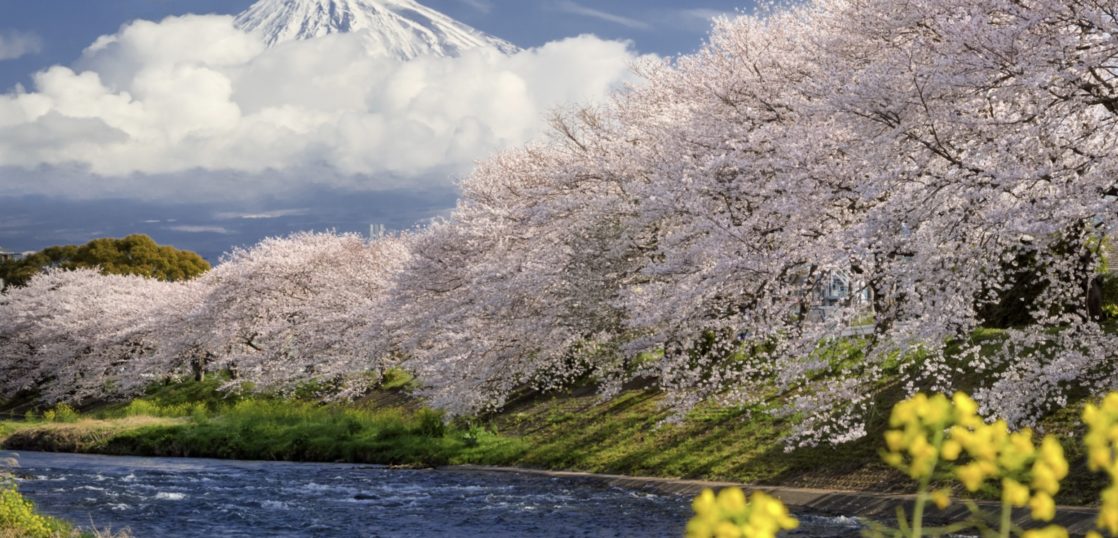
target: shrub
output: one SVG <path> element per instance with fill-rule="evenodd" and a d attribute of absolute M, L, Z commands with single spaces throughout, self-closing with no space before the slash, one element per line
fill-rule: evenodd
<path fill-rule="evenodd" d="M 417 413 L 416 417 L 418 421 L 418 433 L 423 436 L 436 438 L 443 437 L 446 433 L 446 426 L 442 412 L 427 408 L 423 408 Z"/>
<path fill-rule="evenodd" d="M 1102 294 L 1101 301 L 1103 310 L 1107 318 L 1112 319 L 1118 319 L 1118 273 L 1114 272 L 1110 272 L 1102 275 Z"/>
<path fill-rule="evenodd" d="M 391 391 L 395 390 L 408 391 L 416 388 L 417 383 L 413 375 L 404 369 L 397 367 L 387 369 L 383 374 L 379 385 L 381 389 Z"/>
<path fill-rule="evenodd" d="M 0 533 L 11 533 L 16 536 L 31 538 L 48 538 L 73 535 L 74 531 L 68 524 L 53 518 L 37 514 L 33 504 L 22 496 L 14 487 L 4 487 L 0 492 Z"/>
<path fill-rule="evenodd" d="M 70 406 L 64 403 L 60 403 L 43 413 L 43 419 L 47 422 L 70 423 L 75 422 L 80 418 L 78 413 Z"/>
<path fill-rule="evenodd" d="M 126 417 L 133 416 L 158 416 L 161 407 L 150 401 L 142 399 L 136 399 L 131 402 L 121 411 L 122 415 Z"/>

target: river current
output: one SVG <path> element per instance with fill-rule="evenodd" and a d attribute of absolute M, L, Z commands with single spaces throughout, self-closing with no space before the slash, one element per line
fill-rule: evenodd
<path fill-rule="evenodd" d="M 468 470 L 404 470 L 370 465 L 224 461 L 199 459 L 115 457 L 19 452 L 20 490 L 45 512 L 87 527 L 130 529 L 135 537 L 366 537 L 429 536 L 542 537 L 681 536 L 690 512 L 690 498 L 617 488 L 589 478 L 561 478 Z M 796 536 L 857 536 L 858 523 L 848 518 L 825 518 L 800 515 L 803 524 Z"/>

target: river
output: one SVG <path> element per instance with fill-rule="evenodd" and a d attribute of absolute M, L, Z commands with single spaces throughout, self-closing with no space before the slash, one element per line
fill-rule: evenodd
<path fill-rule="evenodd" d="M 468 470 L 403 470 L 371 465 L 256 462 L 192 459 L 117 457 L 19 452 L 20 490 L 48 513 L 87 527 L 130 529 L 135 537 L 347 537 L 444 536 L 538 537 L 680 536 L 690 513 L 690 498 L 617 488 L 589 478 L 561 478 Z M 857 536 L 857 522 L 846 518 L 801 517 L 805 525 L 794 534 L 802 536 Z"/>

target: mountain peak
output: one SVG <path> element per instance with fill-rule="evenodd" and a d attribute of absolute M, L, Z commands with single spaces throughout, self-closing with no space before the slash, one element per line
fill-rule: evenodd
<path fill-rule="evenodd" d="M 488 47 L 509 54 L 519 50 L 514 45 L 479 31 L 412 0 L 260 0 L 236 17 L 236 25 L 240 29 L 260 35 L 268 47 L 294 40 L 311 39 L 337 33 L 360 33 L 371 54 L 408 60 L 421 56 L 457 56 L 465 50 Z"/>

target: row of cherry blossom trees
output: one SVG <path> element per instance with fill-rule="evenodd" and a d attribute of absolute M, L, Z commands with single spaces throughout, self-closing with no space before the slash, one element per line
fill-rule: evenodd
<path fill-rule="evenodd" d="M 41 385 L 48 399 L 93 397 L 100 391 L 128 391 L 155 377 L 227 370 L 266 389 L 288 389 L 308 380 L 329 380 L 356 392 L 390 366 L 401 365 L 418 375 L 431 402 L 459 414 L 498 408 L 524 390 L 551 388 L 590 377 L 611 393 L 637 377 L 656 381 L 681 411 L 707 399 L 745 404 L 783 391 L 798 422 L 793 443 L 848 440 L 864 434 L 864 415 L 883 379 L 901 380 L 905 390 L 971 388 L 986 411 L 1020 424 L 1033 422 L 1074 395 L 1116 389 L 1115 337 L 1085 306 L 1085 294 L 1099 260 L 1101 239 L 1114 225 L 1118 181 L 1118 9 L 1108 0 L 818 0 L 810 4 L 718 21 L 706 47 L 691 56 L 634 66 L 646 80 L 603 105 L 558 113 L 550 140 L 484 161 L 463 183 L 460 202 L 448 219 L 420 230 L 373 241 L 330 234 L 300 234 L 232 252 L 216 269 L 191 284 L 169 284 L 75 272 L 52 272 L 0 298 L 0 369 L 4 392 Z M 1023 323 L 980 339 L 975 330 L 992 323 L 991 304 L 1018 310 Z M 837 274 L 846 275 L 852 293 L 820 315 L 820 287 Z"/>
<path fill-rule="evenodd" d="M 390 236 L 368 244 L 360 236 L 302 232 L 286 238 L 267 239 L 252 248 L 233 250 L 218 267 L 192 282 L 166 282 L 130 276 L 106 275 L 89 269 L 49 271 L 33 279 L 28 286 L 9 290 L 0 300 L 0 392 L 9 396 L 34 389 L 45 402 L 64 401 L 78 402 L 134 395 L 152 383 L 175 378 L 202 378 L 208 372 L 232 372 L 236 383 L 250 382 L 260 390 L 285 392 L 312 381 L 331 383 L 336 392 L 361 391 L 383 370 L 375 359 L 386 354 L 365 335 L 396 273 L 409 256 L 404 240 Z"/>

